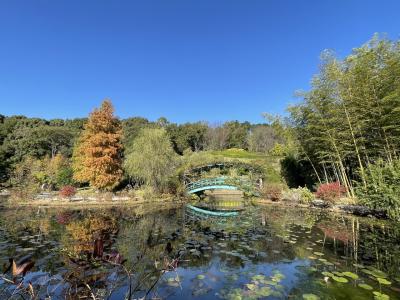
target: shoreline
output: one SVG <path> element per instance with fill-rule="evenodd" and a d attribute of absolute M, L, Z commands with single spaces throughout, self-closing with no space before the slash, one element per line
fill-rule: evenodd
<path fill-rule="evenodd" d="M 374 218 L 382 220 L 389 220 L 386 214 L 383 210 L 374 210 L 369 208 L 365 206 L 351 204 L 351 205 L 340 204 L 329 206 L 331 205 L 323 205 L 321 206 L 313 205 L 313 203 L 308 204 L 304 204 L 292 202 L 288 203 L 284 201 L 275 201 L 264 199 L 253 199 L 253 202 L 259 205 L 274 205 L 284 207 L 314 209 L 318 209 L 323 211 L 327 211 L 333 213 L 337 213 L 356 216 L 361 217 Z"/>
<path fill-rule="evenodd" d="M 31 207 L 47 207 L 51 208 L 64 207 L 102 207 L 123 206 L 127 206 L 131 207 L 135 206 L 151 204 L 159 204 L 163 203 L 168 204 L 180 204 L 186 201 L 184 198 L 179 198 L 172 196 L 164 198 L 157 198 L 149 200 L 143 199 L 134 198 L 126 200 L 81 200 L 77 201 L 65 200 L 41 200 L 23 201 L 19 202 L 14 200 L 10 200 L 0 201 L 0 207 L 10 208 Z"/>
<path fill-rule="evenodd" d="M 22 201 L 12 200 L 11 197 L 2 201 L 0 201 L 0 208 L 23 208 L 36 207 L 59 208 L 68 208 L 73 207 L 86 208 L 96 208 L 122 206 L 133 207 L 143 205 L 164 204 L 168 205 L 173 204 L 183 204 L 189 202 L 189 198 L 174 196 L 173 194 L 166 197 L 160 197 L 152 199 L 145 199 L 137 197 L 119 199 L 115 200 L 110 199 L 94 198 L 82 200 L 60 199 L 36 199 L 29 201 Z M 380 219 L 388 219 L 388 218 L 385 212 L 371 209 L 367 207 L 359 205 L 345 205 L 341 204 L 333 205 L 325 205 L 327 204 L 317 205 L 314 203 L 306 204 L 284 201 L 275 201 L 264 199 L 254 199 L 255 198 L 247 200 L 251 203 L 262 206 L 272 205 L 281 207 L 311 209 L 318 209 L 324 211 L 349 215 L 353 215 L 361 217 L 366 217 Z"/>

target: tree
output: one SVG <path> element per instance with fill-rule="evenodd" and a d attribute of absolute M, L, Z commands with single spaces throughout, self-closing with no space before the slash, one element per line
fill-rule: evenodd
<path fill-rule="evenodd" d="M 174 169 L 176 160 L 176 154 L 173 149 L 168 135 L 165 129 L 143 129 L 135 140 L 124 163 L 124 168 L 127 174 L 138 181 L 142 181 L 158 192 L 162 191 L 167 187 L 167 183 Z"/>
<path fill-rule="evenodd" d="M 308 92 L 302 94 L 303 102 L 289 109 L 291 116 L 291 123 L 296 134 L 300 152 L 303 156 L 308 158 L 317 174 L 327 182 L 332 181 L 339 181 L 346 189 L 350 195 L 354 197 L 354 182 L 361 182 L 365 189 L 371 185 L 372 176 L 367 176 L 368 167 L 378 161 L 382 160 L 390 165 L 399 158 L 400 140 L 400 80 L 400 42 L 394 42 L 374 36 L 370 41 L 361 47 L 353 50 L 352 54 L 342 60 L 337 59 L 331 52 L 323 52 L 320 72 L 312 79 L 312 89 Z"/>
<path fill-rule="evenodd" d="M 96 109 L 90 114 L 84 130 L 80 136 L 73 152 L 73 161 L 74 179 L 79 182 L 84 183 L 89 182 L 91 186 L 99 189 L 110 190 L 114 188 L 121 181 L 123 172 L 121 166 L 122 162 L 121 158 L 122 146 L 121 142 L 122 132 L 120 121 L 114 115 L 114 110 L 112 104 L 109 100 L 104 100 L 100 108 Z"/>
<path fill-rule="evenodd" d="M 280 140 L 273 128 L 267 125 L 257 125 L 252 128 L 247 138 L 247 143 L 250 151 L 259 152 L 266 152 L 272 149 L 275 144 L 280 141 Z"/>
<path fill-rule="evenodd" d="M 232 121 L 224 123 L 223 127 L 228 131 L 227 142 L 227 148 L 235 148 L 246 149 L 248 148 L 247 141 L 247 137 L 251 126 L 249 122 L 239 123 L 241 122 L 235 121 Z"/>
<path fill-rule="evenodd" d="M 129 152 L 129 149 L 131 149 L 132 144 L 143 128 L 157 128 L 156 124 L 152 123 L 148 119 L 140 117 L 131 117 L 133 118 L 128 118 L 122 121 L 123 137 L 122 141 L 123 143 L 125 152 Z"/>
<path fill-rule="evenodd" d="M 183 154 L 184 151 L 189 148 L 193 151 L 197 152 L 204 149 L 207 129 L 208 129 L 208 126 L 202 122 L 198 122 L 194 123 L 187 123 L 180 125 L 174 124 L 170 124 L 165 127 L 169 135 L 175 151 L 179 154 Z"/>

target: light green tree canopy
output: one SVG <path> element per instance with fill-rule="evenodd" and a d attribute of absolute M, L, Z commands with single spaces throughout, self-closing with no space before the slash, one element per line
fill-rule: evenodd
<path fill-rule="evenodd" d="M 176 166 L 177 156 L 173 149 L 169 138 L 165 129 L 153 129 L 147 128 L 142 130 L 134 141 L 124 163 L 124 169 L 129 176 L 142 181 L 153 188 L 157 191 L 161 191 L 166 187 L 168 180 L 173 173 L 174 167 Z"/>

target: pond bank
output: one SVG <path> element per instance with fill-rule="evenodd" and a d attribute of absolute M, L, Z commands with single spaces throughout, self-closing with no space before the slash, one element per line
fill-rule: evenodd
<path fill-rule="evenodd" d="M 22 207 L 78 207 L 98 207 L 105 206 L 103 207 L 118 206 L 133 206 L 145 204 L 162 204 L 160 203 L 177 204 L 184 203 L 186 200 L 173 195 L 170 195 L 162 197 L 157 197 L 149 199 L 145 199 L 142 197 L 121 197 L 117 196 L 107 197 L 102 197 L 105 195 L 100 195 L 96 197 L 79 197 L 42 199 L 22 200 L 18 200 L 12 197 L 3 198 L 0 202 L 0 206 L 11 208 Z"/>
<path fill-rule="evenodd" d="M 369 217 L 374 217 L 380 219 L 388 219 L 387 213 L 383 210 L 377 210 L 371 209 L 365 206 L 349 204 L 343 204 L 331 205 L 321 200 L 315 200 L 310 204 L 303 204 L 295 202 L 281 201 L 275 201 L 264 199 L 258 199 L 253 202 L 260 205 L 275 205 L 283 207 L 299 207 L 304 208 L 317 209 L 340 213 L 351 214 L 356 216 Z"/>

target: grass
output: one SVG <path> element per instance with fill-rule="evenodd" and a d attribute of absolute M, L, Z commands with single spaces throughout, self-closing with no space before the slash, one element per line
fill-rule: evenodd
<path fill-rule="evenodd" d="M 265 178 L 266 182 L 271 183 L 282 183 L 283 180 L 280 174 L 280 157 L 269 155 L 265 153 L 250 152 L 243 149 L 232 148 L 232 149 L 223 150 L 219 151 L 210 151 L 209 153 L 214 156 L 227 158 L 238 159 L 250 163 L 254 163 L 260 165 L 264 168 L 265 172 Z"/>

